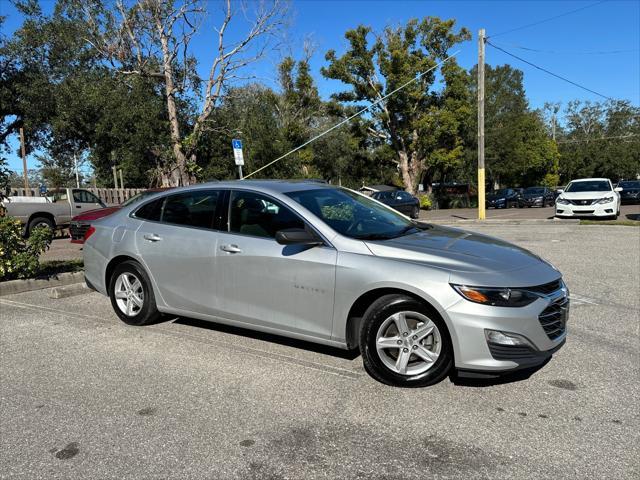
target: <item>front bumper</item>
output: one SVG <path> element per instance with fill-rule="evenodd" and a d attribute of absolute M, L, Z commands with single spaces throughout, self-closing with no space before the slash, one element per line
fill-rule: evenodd
<path fill-rule="evenodd" d="M 575 205 L 571 204 L 567 205 L 556 203 L 555 210 L 555 215 L 559 217 L 605 217 L 615 215 L 617 212 L 617 206 L 615 201 L 604 204 L 582 205 Z"/>
<path fill-rule="evenodd" d="M 543 206 L 544 202 L 543 198 L 532 198 L 530 199 L 519 199 L 518 203 L 520 207 L 521 206 L 525 207 Z"/>
<path fill-rule="evenodd" d="M 504 200 L 488 200 L 487 203 L 487 208 L 492 208 L 490 207 L 497 208 L 505 208 L 506 204 L 506 200 L 502 199 Z"/>
<path fill-rule="evenodd" d="M 460 370 L 501 373 L 538 366 L 548 361 L 552 354 L 562 347 L 566 339 L 566 326 L 569 310 L 569 299 L 564 293 L 557 291 L 550 295 L 540 298 L 528 306 L 519 308 L 486 306 L 473 303 L 463 299 L 446 310 L 453 327 L 451 334 L 455 358 L 455 367 Z M 529 346 L 513 346 L 489 344 L 484 330 L 495 330 L 523 337 L 529 342 Z M 553 314 L 556 310 L 561 313 L 557 317 Z"/>

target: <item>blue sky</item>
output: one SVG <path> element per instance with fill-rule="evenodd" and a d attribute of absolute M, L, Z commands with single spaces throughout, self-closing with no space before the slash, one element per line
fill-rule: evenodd
<path fill-rule="evenodd" d="M 385 25 L 404 24 L 409 18 L 432 16 L 457 19 L 457 25 L 467 27 L 473 34 L 473 40 L 460 45 L 459 63 L 468 69 L 477 62 L 477 30 L 484 27 L 495 44 L 529 61 L 610 97 L 629 100 L 636 105 L 640 103 L 640 0 L 612 0 L 597 4 L 597 0 L 583 1 L 432 1 L 294 0 L 292 22 L 287 34 L 289 46 L 272 54 L 255 67 L 253 73 L 266 83 L 273 84 L 276 76 L 276 66 L 282 55 L 289 53 L 300 56 L 303 40 L 310 37 L 316 48 L 311 65 L 321 93 L 325 97 L 342 87 L 339 82 L 323 79 L 319 72 L 326 50 L 334 49 L 339 53 L 345 50 L 344 32 L 362 23 L 380 31 Z M 554 78 L 488 46 L 486 62 L 493 65 L 508 63 L 525 71 L 525 88 L 532 107 L 540 107 L 547 101 L 567 102 L 573 99 L 603 100 L 597 96 Z M 199 60 L 201 73 L 206 74 L 212 58 L 213 32 L 209 29 L 219 18 L 216 2 L 209 1 L 211 15 L 201 33 L 194 41 L 194 53 Z M 0 0 L 0 14 L 9 17 L 3 34 L 10 35 L 22 21 L 8 0 Z M 499 35 L 503 32 L 591 5 L 595 6 L 532 27 Z M 9 155 L 10 168 L 21 169 L 21 162 L 16 155 Z M 45 11 L 50 10 L 54 2 L 42 2 Z M 616 54 L 595 54 L 609 51 L 624 51 Z M 537 53 L 517 47 L 541 50 Z"/>

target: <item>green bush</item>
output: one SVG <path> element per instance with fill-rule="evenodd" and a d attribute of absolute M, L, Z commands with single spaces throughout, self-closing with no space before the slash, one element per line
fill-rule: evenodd
<path fill-rule="evenodd" d="M 420 203 L 420 208 L 425 210 L 429 210 L 432 208 L 433 202 L 432 196 L 428 194 L 419 194 L 418 196 Z"/>
<path fill-rule="evenodd" d="M 49 228 L 41 227 L 34 229 L 28 239 L 22 238 L 22 227 L 20 221 L 12 217 L 0 217 L 0 281 L 23 278 L 35 277 L 39 270 L 39 255 L 48 249 L 53 237 L 53 233 Z"/>

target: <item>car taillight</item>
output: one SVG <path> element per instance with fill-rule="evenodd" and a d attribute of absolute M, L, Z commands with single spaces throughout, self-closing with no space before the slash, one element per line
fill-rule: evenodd
<path fill-rule="evenodd" d="M 96 231 L 96 228 L 92 226 L 90 226 L 87 230 L 84 235 L 84 241 L 88 240 L 91 235 Z"/>

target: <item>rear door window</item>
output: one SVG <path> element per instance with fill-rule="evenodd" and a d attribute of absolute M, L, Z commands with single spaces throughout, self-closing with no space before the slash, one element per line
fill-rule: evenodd
<path fill-rule="evenodd" d="M 162 207 L 166 197 L 162 197 L 142 205 L 139 209 L 135 211 L 134 215 L 136 218 L 153 221 L 160 221 L 161 216 L 162 212 Z"/>
<path fill-rule="evenodd" d="M 168 196 L 162 210 L 161 222 L 210 229 L 214 227 L 214 219 L 219 200 L 222 192 L 217 190 L 196 190 Z"/>

